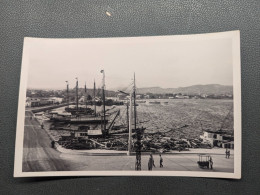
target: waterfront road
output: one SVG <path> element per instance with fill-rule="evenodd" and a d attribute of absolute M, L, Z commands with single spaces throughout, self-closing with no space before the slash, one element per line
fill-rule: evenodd
<path fill-rule="evenodd" d="M 127 171 L 135 170 L 135 155 L 131 156 L 121 156 L 117 155 L 113 156 L 92 156 L 88 154 L 79 154 L 76 152 L 66 153 L 60 152 L 55 149 L 51 148 L 51 140 L 47 133 L 44 129 L 41 129 L 39 122 L 35 119 L 31 119 L 31 113 L 27 110 L 25 120 L 24 140 L 23 159 L 23 172 L 48 171 L 99 171 L 110 170 L 108 171 L 117 170 L 129 170 Z M 213 169 L 202 169 L 197 166 L 198 154 L 187 154 L 183 153 L 171 154 L 162 154 L 164 168 L 159 168 L 159 157 L 157 153 L 154 157 L 156 167 L 152 171 L 188 171 L 219 172 L 234 172 L 234 157 L 232 153 L 230 159 L 226 159 L 224 154 L 225 150 L 223 150 L 223 155 L 211 153 L 214 162 Z M 142 170 L 148 170 L 148 165 L 149 155 L 142 155 Z"/>
<path fill-rule="evenodd" d="M 51 147 L 51 139 L 43 128 L 42 130 L 39 123 L 36 119 L 32 118 L 31 119 L 32 113 L 26 110 L 25 123 L 24 131 L 23 160 L 23 172 L 48 171 L 63 171 L 70 170 L 69 163 L 64 160 L 60 158 L 61 153 Z"/>
<path fill-rule="evenodd" d="M 199 159 L 198 154 L 162 154 L 163 160 L 163 168 L 160 168 L 159 159 L 159 154 L 153 155 L 155 163 L 156 168 L 153 168 L 153 171 L 192 171 L 215 172 L 226 172 L 230 173 L 234 172 L 234 162 L 233 155 L 230 156 L 230 159 L 226 159 L 224 155 L 219 155 L 211 154 L 214 163 L 213 165 L 213 169 L 203 169 L 199 168 L 197 162 Z M 106 156 L 94 156 L 78 155 L 76 156 L 71 154 L 67 155 L 63 154 L 62 157 L 67 160 L 70 160 L 71 163 L 73 163 L 73 171 L 103 171 L 110 170 L 108 171 L 116 170 L 121 171 L 125 170 L 130 171 L 135 171 L 135 156 L 110 156 L 112 155 Z M 148 165 L 149 155 L 142 155 L 141 159 L 142 165 L 142 170 L 147 171 L 148 169 Z"/>

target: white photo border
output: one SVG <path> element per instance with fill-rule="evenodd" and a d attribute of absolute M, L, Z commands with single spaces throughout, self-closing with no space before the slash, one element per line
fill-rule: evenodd
<path fill-rule="evenodd" d="M 241 98 L 241 76 L 240 43 L 240 31 L 233 31 L 214 33 L 187 35 L 157 36 L 152 36 L 153 39 L 162 39 L 170 37 L 175 40 L 181 41 L 200 40 L 208 40 L 229 38 L 232 39 L 232 53 L 233 75 L 233 86 L 234 108 L 234 141 L 235 145 L 234 150 L 234 173 L 216 172 L 181 171 L 130 171 L 63 171 L 41 172 L 22 172 L 23 151 L 24 129 L 25 105 L 29 63 L 30 55 L 30 43 L 43 38 L 35 38 L 25 37 L 24 41 L 21 72 L 20 83 L 17 118 L 16 141 L 15 148 L 14 177 L 35 177 L 58 176 L 174 176 L 197 177 L 225 178 L 236 179 L 241 179 L 242 139 Z M 120 37 L 118 38 L 90 38 L 93 39 L 146 39 L 152 37 Z M 48 40 L 52 41 L 54 39 L 48 39 L 44 38 L 47 42 Z M 87 39 L 79 39 L 83 41 Z"/>

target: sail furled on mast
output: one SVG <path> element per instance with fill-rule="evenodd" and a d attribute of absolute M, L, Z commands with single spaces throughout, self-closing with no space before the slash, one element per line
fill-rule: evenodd
<path fill-rule="evenodd" d="M 99 71 L 103 74 L 103 78 L 102 83 L 103 83 L 102 88 L 102 99 L 103 101 L 102 100 L 103 104 L 103 129 L 105 136 L 107 135 L 106 126 L 106 116 L 105 101 L 105 74 L 104 70 Z"/>
<path fill-rule="evenodd" d="M 78 113 L 78 77 L 76 77 L 76 109 Z"/>
<path fill-rule="evenodd" d="M 84 89 L 85 93 L 85 99 L 84 97 L 85 102 L 86 114 L 87 112 L 87 92 L 86 81 L 85 83 Z"/>
<path fill-rule="evenodd" d="M 67 98 L 68 108 L 69 106 L 69 82 L 67 81 L 65 81 L 67 85 Z"/>
<path fill-rule="evenodd" d="M 134 75 L 134 81 L 133 92 L 134 106 L 134 125 L 135 131 L 137 127 L 136 126 L 137 122 L 137 118 L 136 105 L 136 91 L 135 76 L 135 72 Z"/>
<path fill-rule="evenodd" d="M 93 94 L 94 92 L 93 97 L 93 99 L 94 103 L 93 101 L 94 105 L 94 114 L 96 117 L 96 84 L 94 79 L 94 87 Z"/>

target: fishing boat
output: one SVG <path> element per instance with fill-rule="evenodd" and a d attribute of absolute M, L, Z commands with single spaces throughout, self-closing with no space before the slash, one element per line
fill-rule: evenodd
<path fill-rule="evenodd" d="M 66 112 L 70 112 L 72 115 L 81 114 L 93 114 L 94 112 L 94 110 L 90 108 L 88 108 L 78 107 L 78 109 L 75 107 L 66 107 L 65 110 Z"/>
<path fill-rule="evenodd" d="M 96 103 L 94 100 L 94 110 L 90 108 L 87 107 L 87 103 L 86 97 L 85 99 L 85 108 L 83 107 L 79 107 L 78 104 L 78 81 L 77 79 L 76 88 L 76 107 L 72 108 L 67 108 L 70 109 L 72 114 L 73 114 L 70 120 L 70 123 L 74 123 L 95 124 L 100 124 L 104 123 L 104 124 L 108 123 L 110 114 L 109 114 L 104 111 L 101 113 L 97 114 L 96 111 Z M 103 99 L 102 103 L 104 106 L 103 105 L 103 109 L 105 109 L 105 104 L 104 104 L 105 100 L 104 81 L 103 82 Z M 95 100 L 96 96 L 95 91 L 96 91 L 95 86 L 95 80 L 94 83 L 94 93 L 93 95 Z M 87 95 L 86 83 L 85 85 L 85 97 L 88 96 Z"/>
<path fill-rule="evenodd" d="M 56 111 L 52 111 L 48 113 L 50 120 L 50 121 L 59 122 L 70 122 L 71 118 L 72 114 L 71 116 L 71 113 L 63 112 Z"/>
<path fill-rule="evenodd" d="M 146 129 L 142 127 L 141 128 L 137 127 L 137 109 L 136 111 L 137 106 L 136 102 L 135 85 L 135 77 L 134 80 L 134 89 L 129 93 L 130 97 L 127 104 L 126 103 L 127 109 L 127 125 L 114 126 L 116 119 L 120 114 L 120 109 L 112 113 L 111 110 L 106 110 L 105 99 L 105 78 L 104 69 L 100 72 L 103 73 L 102 99 L 103 109 L 95 118 L 98 125 L 94 126 L 90 126 L 84 125 L 76 130 L 73 131 L 69 139 L 78 140 L 86 140 L 86 143 L 82 143 L 78 141 L 72 142 L 64 140 L 59 141 L 65 143 L 64 147 L 68 147 L 70 148 L 77 149 L 81 148 L 88 149 L 97 148 L 96 145 L 101 145 L 99 146 L 103 148 L 107 148 L 106 142 L 104 138 L 106 138 L 115 134 L 128 133 L 128 143 L 124 142 L 121 149 L 125 150 L 128 144 L 128 155 L 135 150 L 137 155 L 137 160 L 141 158 L 138 157 L 141 155 L 141 149 L 135 148 L 141 146 L 141 134 Z M 84 124 L 93 119 L 93 117 L 85 116 L 81 116 L 77 117 L 73 116 L 71 118 L 71 123 L 76 122 Z M 94 142 L 95 147 L 91 146 L 91 147 L 85 146 L 90 142 Z M 134 144 L 133 139 L 137 140 Z M 115 140 L 113 143 L 119 142 Z M 100 138 L 96 141 L 95 138 Z M 110 111 L 110 114 L 106 113 Z M 81 147 L 79 144 L 83 144 Z M 139 164 L 137 162 L 138 166 L 139 168 Z"/>
<path fill-rule="evenodd" d="M 104 70 L 100 70 L 103 75 L 102 84 L 102 98 L 103 110 L 99 117 L 96 116 L 96 108 L 95 109 L 95 116 L 87 118 L 74 120 L 74 122 L 83 122 L 85 123 L 91 121 L 92 123 L 95 122 L 99 123 L 101 127 L 100 129 L 89 129 L 87 132 L 87 136 L 94 137 L 101 137 L 99 136 L 106 137 L 109 133 L 109 131 L 114 123 L 114 121 L 119 114 L 120 113 L 118 110 L 118 112 L 108 128 L 106 128 L 106 126 L 109 120 L 109 115 L 110 114 L 106 113 L 106 109 L 105 92 L 105 74 Z M 95 91 L 95 82 L 94 84 L 94 93 Z M 94 95 L 94 100 L 95 98 L 95 93 Z"/>

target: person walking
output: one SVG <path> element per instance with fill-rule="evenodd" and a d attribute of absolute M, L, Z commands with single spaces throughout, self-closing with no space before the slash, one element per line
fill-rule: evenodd
<path fill-rule="evenodd" d="M 226 153 L 225 151 L 226 155 L 226 159 L 228 156 L 228 149 L 226 147 Z"/>
<path fill-rule="evenodd" d="M 163 165 L 162 162 L 163 164 L 163 159 L 161 155 L 162 154 L 159 154 L 160 158 L 160 168 L 164 167 L 163 166 Z"/>
<path fill-rule="evenodd" d="M 228 160 L 230 156 L 230 150 L 228 150 L 228 155 L 227 153 Z"/>
<path fill-rule="evenodd" d="M 148 163 L 148 170 L 152 170 L 153 167 L 155 167 L 154 162 L 154 160 L 151 152 L 150 157 Z"/>
<path fill-rule="evenodd" d="M 51 142 L 51 147 L 54 148 L 55 146 L 55 141 L 53 139 Z"/>
<path fill-rule="evenodd" d="M 209 160 L 210 169 L 213 169 L 213 161 L 211 156 Z"/>

